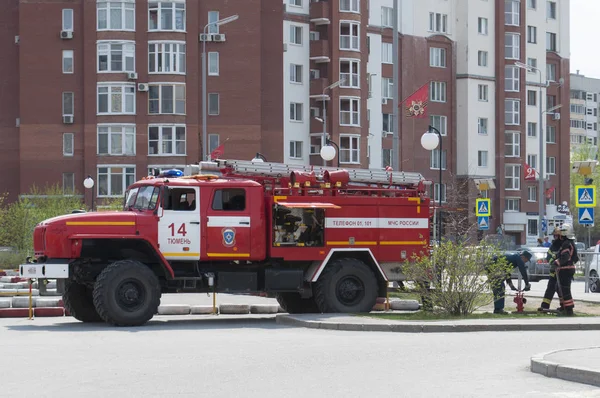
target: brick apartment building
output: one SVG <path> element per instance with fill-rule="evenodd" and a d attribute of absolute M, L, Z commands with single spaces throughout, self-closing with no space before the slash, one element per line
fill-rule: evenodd
<path fill-rule="evenodd" d="M 491 198 L 495 209 L 490 232 L 500 225 L 520 244 L 537 236 L 537 184 L 523 181 L 523 162 L 539 162 L 537 123 L 540 106 L 565 103 L 569 97 L 569 0 L 422 0 L 418 2 L 399 1 L 399 82 L 392 82 L 393 0 L 250 0 L 225 2 L 221 0 L 128 0 L 112 1 L 74 0 L 27 2 L 3 0 L 0 19 L 0 131 L 0 164 L 7 172 L 0 181 L 0 188 L 12 196 L 29 191 L 31 184 L 62 183 L 66 191 L 76 189 L 91 203 L 91 192 L 85 192 L 82 183 L 88 174 L 95 179 L 97 197 L 121 196 L 127 184 L 146 175 L 150 167 L 179 167 L 202 159 L 202 44 L 206 44 L 208 59 L 208 150 L 224 143 L 226 158 L 251 159 L 258 151 L 270 161 L 322 165 L 319 154 L 324 129 L 340 151 L 330 164 L 346 167 L 381 168 L 392 163 L 393 89 L 402 101 L 426 83 L 429 87 L 428 119 L 408 119 L 400 107 L 400 166 L 405 171 L 418 171 L 434 182 L 433 199 L 446 198 L 446 184 L 438 185 L 439 168 L 443 168 L 443 178 L 493 179 L 496 189 L 480 193 Z M 544 123 L 547 172 L 552 190 L 549 205 L 569 199 L 569 118 L 544 117 Z M 441 166 L 436 151 L 425 151 L 419 139 L 431 124 L 441 131 L 443 148 Z M 209 28 L 210 42 L 199 39 L 205 24 L 236 14 L 240 19 L 228 24 Z M 512 66 L 516 60 L 538 67 L 542 76 L 542 98 L 537 98 L 539 75 Z M 464 192 L 472 206 L 477 191 Z M 338 87 L 326 89 L 341 78 L 346 81 Z"/>

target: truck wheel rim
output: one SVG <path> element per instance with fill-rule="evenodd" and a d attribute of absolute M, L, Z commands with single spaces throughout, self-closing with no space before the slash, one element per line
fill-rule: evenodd
<path fill-rule="evenodd" d="M 122 308 L 129 311 L 136 311 L 145 303 L 146 293 L 144 286 L 135 280 L 130 279 L 122 282 L 118 287 L 116 291 L 117 304 Z"/>
<path fill-rule="evenodd" d="M 336 296 L 339 302 L 347 306 L 352 306 L 357 304 L 361 301 L 364 296 L 364 285 L 360 279 L 354 276 L 345 276 L 338 281 L 336 288 Z"/>

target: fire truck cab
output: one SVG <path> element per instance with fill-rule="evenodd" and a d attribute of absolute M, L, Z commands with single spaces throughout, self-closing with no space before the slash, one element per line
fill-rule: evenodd
<path fill-rule="evenodd" d="M 429 199 L 425 193 L 426 182 L 420 174 L 374 170 L 357 170 L 229 160 L 216 160 L 188 166 L 184 170 L 166 170 L 136 182 L 126 189 L 123 211 L 71 214 L 46 220 L 37 225 L 34 232 L 35 261 L 20 266 L 21 276 L 40 279 L 57 278 L 67 311 L 82 322 L 103 322 L 123 326 L 143 325 L 156 314 L 162 293 L 179 292 L 264 292 L 277 298 L 282 308 L 291 313 L 320 312 L 370 312 L 378 297 L 385 296 L 389 280 L 402 280 L 401 266 L 414 255 L 429 252 Z"/>

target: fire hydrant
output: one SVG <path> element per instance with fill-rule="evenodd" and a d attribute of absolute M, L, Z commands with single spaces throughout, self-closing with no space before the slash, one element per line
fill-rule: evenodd
<path fill-rule="evenodd" d="M 517 311 L 518 313 L 522 313 L 524 309 L 524 304 L 528 303 L 526 298 L 524 298 L 524 294 L 522 290 L 518 290 L 514 298 L 514 301 L 517 305 Z"/>

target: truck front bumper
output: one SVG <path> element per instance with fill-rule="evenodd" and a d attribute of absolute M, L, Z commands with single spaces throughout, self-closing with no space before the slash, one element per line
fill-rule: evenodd
<path fill-rule="evenodd" d="M 48 262 L 46 263 L 31 263 L 21 264 L 19 267 L 19 275 L 24 278 L 32 278 L 67 279 L 69 276 L 69 264 L 65 262 Z"/>

